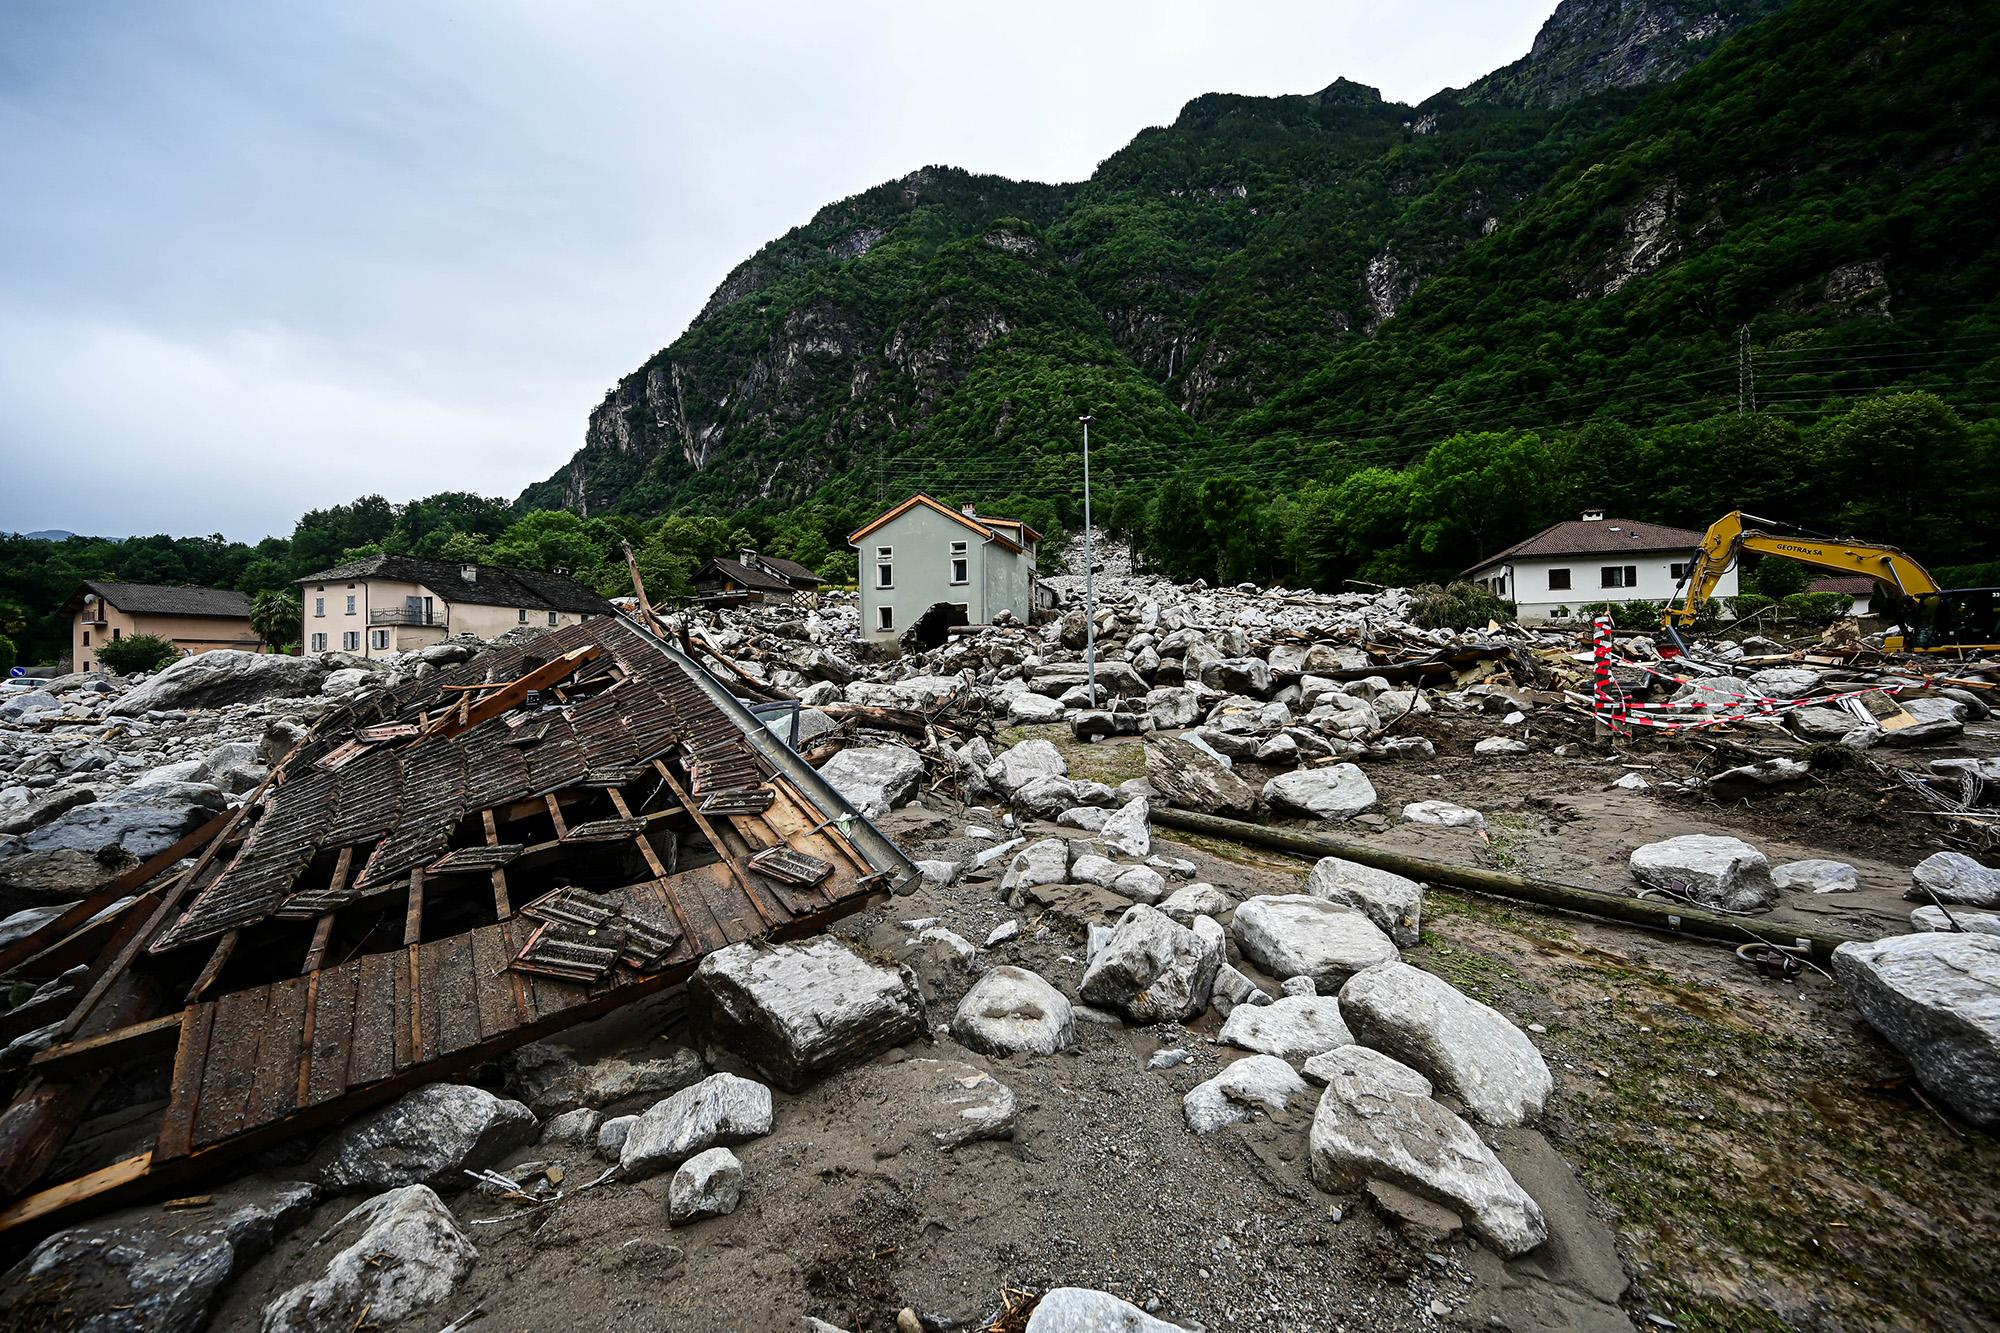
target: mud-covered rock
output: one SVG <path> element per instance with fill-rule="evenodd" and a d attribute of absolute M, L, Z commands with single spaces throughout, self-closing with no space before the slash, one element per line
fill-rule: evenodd
<path fill-rule="evenodd" d="M 781 1088 L 798 1092 L 822 1075 L 859 1063 L 925 1032 L 925 1001 L 910 968 L 881 966 L 865 960 L 837 938 L 819 938 L 808 943 L 779 945 L 762 951 L 745 942 L 710 955 L 701 964 L 688 987 L 690 1026 L 699 1039 L 735 1051 Z"/>
<path fill-rule="evenodd" d="M 1417 882 L 1391 872 L 1330 856 L 1319 859 L 1309 876 L 1304 889 L 1310 896 L 1356 908 L 1401 947 L 1415 947 L 1421 930 L 1423 886 Z"/>
<path fill-rule="evenodd" d="M 952 1037 L 963 1047 L 986 1054 L 1004 1056 L 1022 1052 L 1047 1056 L 1068 1048 L 1075 1041 L 1075 1022 L 1070 1000 L 1036 973 L 1013 966 L 997 966 L 985 974 L 966 994 L 956 1009 L 951 1026 Z"/>
<path fill-rule="evenodd" d="M 434 1191 L 420 1183 L 394 1189 L 368 1200 L 343 1218 L 326 1239 L 352 1238 L 329 1262 L 321 1277 L 288 1290 L 264 1307 L 262 1326 L 264 1333 L 351 1333 L 365 1321 L 387 1326 L 445 1300 L 479 1257 L 475 1245 Z"/>
<path fill-rule="evenodd" d="M 464 1171 L 487 1168 L 514 1148 L 534 1141 L 540 1126 L 527 1106 L 472 1086 L 439 1082 L 416 1090 L 390 1106 L 343 1128 L 326 1150 L 319 1181 L 332 1193 L 386 1190 L 414 1184 L 453 1194 L 467 1187 Z"/>
<path fill-rule="evenodd" d="M 627 1127 L 619 1155 L 620 1170 L 628 1180 L 641 1180 L 678 1167 L 685 1161 L 713 1147 L 731 1147 L 771 1133 L 774 1122 L 771 1090 L 762 1084 L 727 1073 L 719 1073 L 652 1106 Z"/>

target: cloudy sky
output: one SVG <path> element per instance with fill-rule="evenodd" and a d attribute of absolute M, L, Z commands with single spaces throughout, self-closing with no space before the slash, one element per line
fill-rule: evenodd
<path fill-rule="evenodd" d="M 1522 56 L 1555 0 L 1019 0 L 1007 5 L 879 3 L 721 4 L 398 0 L 305 5 L 286 0 L 8 0 L 0 9 L 0 532 L 287 534 L 301 510 L 377 491 L 397 501 L 447 488 L 509 496 L 556 469 L 579 444 L 587 412 L 617 378 L 674 338 L 733 264 L 825 203 L 932 162 L 1050 182 L 1081 179 L 1143 126 L 1170 122 L 1185 100 L 1209 90 L 1264 94 L 1312 91 L 1343 75 L 1412 102 Z"/>

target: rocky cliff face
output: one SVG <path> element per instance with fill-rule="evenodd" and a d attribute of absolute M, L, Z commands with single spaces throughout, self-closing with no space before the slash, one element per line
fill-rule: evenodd
<path fill-rule="evenodd" d="M 583 447 L 559 473 L 522 494 L 521 509 L 561 506 L 590 515 L 799 503 L 839 477 L 863 477 L 889 489 L 946 485 L 949 459 L 987 480 L 1045 467 L 1027 437 L 1075 418 L 1069 396 L 1088 407 L 1119 396 L 1156 448 L 1163 431 L 1197 451 L 1355 342 L 1373 339 L 1422 286 L 1542 188 L 1586 141 L 1621 120 L 1651 83 L 1676 77 L 1729 32 L 1783 0 L 1564 0 L 1525 58 L 1462 93 L 1442 93 L 1418 107 L 1384 102 L 1376 89 L 1342 79 L 1311 95 L 1270 98 L 1209 94 L 1190 101 L 1172 125 L 1143 131 L 1080 185 L 1051 187 L 931 166 L 829 206 L 733 269 L 683 335 L 613 387 L 590 415 Z M 1609 293 L 1675 254 L 1662 220 L 1642 217 L 1590 288 Z"/>
<path fill-rule="evenodd" d="M 1781 8 L 1787 0 L 1564 0 L 1540 31 L 1528 56 L 1466 88 L 1461 96 L 1464 101 L 1517 106 L 1555 107 L 1607 89 L 1671 82 L 1699 62 L 1727 35 Z"/>

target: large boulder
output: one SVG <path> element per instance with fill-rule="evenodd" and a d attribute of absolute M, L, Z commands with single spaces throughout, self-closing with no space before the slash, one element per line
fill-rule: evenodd
<path fill-rule="evenodd" d="M 1205 1136 L 1231 1124 L 1247 1122 L 1256 1114 L 1259 1107 L 1271 1110 L 1286 1110 L 1291 1097 L 1308 1090 L 1308 1086 L 1291 1065 L 1277 1056 L 1257 1054 L 1233 1062 L 1212 1078 L 1191 1089 L 1183 1098 L 1183 1116 L 1191 1132 Z"/>
<path fill-rule="evenodd" d="M 37 793 L 0 815 L 0 835 L 23 835 L 40 828 L 72 810 L 97 800 L 97 793 L 88 787 L 60 787 Z"/>
<path fill-rule="evenodd" d="M 1736 912 L 1766 911 L 1778 901 L 1778 891 L 1771 879 L 1769 860 L 1751 845 L 1737 838 L 1706 834 L 1688 834 L 1641 846 L 1632 852 L 1628 863 L 1633 877 L 1648 888 L 1683 896 L 1698 905 Z"/>
<path fill-rule="evenodd" d="M 1025 1333 L 1181 1333 L 1181 1326 L 1155 1318 L 1120 1298 L 1099 1290 L 1071 1287 L 1052 1289 L 1042 1296 L 1025 1327 Z"/>
<path fill-rule="evenodd" d="M 1358 1041 L 1418 1070 L 1462 1102 L 1473 1116 L 1492 1125 L 1522 1125 L 1539 1116 L 1553 1087 L 1553 1078 L 1540 1052 L 1519 1028 L 1497 1011 L 1465 995 L 1441 979 L 1399 961 L 1372 968 L 1353 976 L 1340 991 L 1341 1012 Z"/>
<path fill-rule="evenodd" d="M 1353 1044 L 1356 1039 L 1343 1019 L 1339 999 L 1329 996 L 1286 995 L 1268 1004 L 1241 1004 L 1232 1011 L 1216 1039 L 1224 1043 L 1262 1054 L 1271 1055 L 1295 1064 L 1337 1047 Z"/>
<path fill-rule="evenodd" d="M 319 657 L 298 657 L 231 650 L 217 650 L 183 658 L 131 690 L 108 710 L 111 716 L 138 717 L 152 710 L 207 708 L 283 697 L 300 698 L 318 694 L 331 670 Z"/>
<path fill-rule="evenodd" d="M 1068 879 L 1071 861 L 1069 844 L 1061 838 L 1045 838 L 1030 844 L 1015 853 L 1001 881 L 1001 891 L 1005 894 L 1018 889 L 1063 883 Z"/>
<path fill-rule="evenodd" d="M 1020 691 L 1007 697 L 1009 721 L 1022 725 L 1035 725 L 1059 723 L 1068 711 L 1064 705 L 1054 698 L 1029 691 Z"/>
<path fill-rule="evenodd" d="M 1146 796 L 1136 796 L 1106 819 L 1100 830 L 1100 840 L 1111 854 L 1137 857 L 1145 857 L 1151 854 L 1150 803 Z"/>
<path fill-rule="evenodd" d="M 193 1212 L 167 1212 L 148 1204 L 59 1232 L 40 1242 L 0 1280 L 0 1326 L 22 1329 L 56 1327 L 96 1330 L 143 1329 L 150 1333 L 194 1333 L 207 1324 L 211 1306 L 222 1287 L 309 1215 L 318 1193 L 311 1184 L 251 1177 L 216 1188 L 210 1206 Z M 57 1305 L 66 1317 L 59 1325 L 40 1322 Z"/>
<path fill-rule="evenodd" d="M 478 1250 L 435 1192 L 423 1185 L 409 1185 L 380 1194 L 353 1210 L 322 1240 L 351 1236 L 349 1243 L 334 1256 L 320 1277 L 284 1292 L 263 1309 L 262 1333 L 352 1333 L 365 1322 L 384 1327 L 445 1300 L 477 1260 Z"/>
<path fill-rule="evenodd" d="M 581 1108 L 597 1110 L 640 1096 L 661 1097 L 697 1083 L 709 1072 L 697 1053 L 685 1047 L 677 1048 L 667 1057 L 635 1062 L 609 1057 L 587 1064 L 579 1063 L 566 1048 L 551 1042 L 535 1042 L 521 1048 L 511 1056 L 512 1076 L 511 1089 L 543 1120 Z"/>
<path fill-rule="evenodd" d="M 1195 689 L 1186 687 L 1165 687 L 1148 691 L 1143 701 L 1146 714 L 1152 718 L 1155 728 L 1162 730 L 1178 730 L 1193 726 L 1202 714 L 1199 694 Z"/>
<path fill-rule="evenodd" d="M 11 843 L 0 845 L 0 857 L 66 850 L 93 856 L 112 854 L 141 861 L 163 851 L 207 822 L 228 805 L 223 791 L 211 785 L 191 782 L 170 782 L 128 788 L 107 798 L 76 807 Z"/>
<path fill-rule="evenodd" d="M 966 994 L 956 1009 L 951 1026 L 952 1037 L 967 1049 L 1002 1057 L 1020 1052 L 1048 1056 L 1067 1048 L 1075 1041 L 1075 1020 L 1070 1000 L 1036 973 L 1012 966 L 998 966 L 986 973 Z"/>
<path fill-rule="evenodd" d="M 1263 788 L 1263 798 L 1274 812 L 1316 819 L 1347 820 L 1373 809 L 1378 801 L 1376 790 L 1366 774 L 1355 764 L 1340 763 L 1323 767 L 1300 769 L 1273 777 Z"/>
<path fill-rule="evenodd" d="M 915 751 L 901 745 L 849 747 L 838 752 L 821 767 L 821 775 L 867 819 L 878 818 L 914 798 L 926 773 L 923 757 Z"/>
<path fill-rule="evenodd" d="M 1863 725 L 1851 714 L 1839 707 L 1810 705 L 1790 710 L 1784 716 L 1785 725 L 1802 739 L 1811 742 L 1835 742 Z"/>
<path fill-rule="evenodd" d="M 1231 932 L 1244 956 L 1269 975 L 1281 981 L 1300 976 L 1311 977 L 1319 993 L 1334 994 L 1357 971 L 1401 959 L 1394 942 L 1364 914 L 1352 908 L 1302 894 L 1254 896 L 1239 905 L 1232 919 Z"/>
<path fill-rule="evenodd" d="M 998 756 L 988 774 L 989 780 L 1004 793 L 1010 795 L 1033 779 L 1044 777 L 1062 777 L 1067 775 L 1067 763 L 1052 742 L 1040 737 L 1019 742 Z"/>
<path fill-rule="evenodd" d="M 1855 867 L 1843 862 L 1817 858 L 1779 864 L 1773 867 L 1771 873 L 1773 883 L 1779 890 L 1807 891 L 1818 894 L 1853 892 L 1859 890 L 1859 877 Z"/>
<path fill-rule="evenodd" d="M 1184 927 L 1146 904 L 1134 904 L 1123 915 L 1091 959 L 1077 990 L 1084 1003 L 1116 1012 L 1137 1023 L 1186 1020 L 1202 1014 L 1209 1005 L 1216 973 L 1225 960 L 1226 943 L 1220 926 L 1210 918 L 1197 916 L 1192 927 Z"/>
<path fill-rule="evenodd" d="M 1540 1209 L 1468 1124 L 1430 1098 L 1430 1084 L 1421 1074 L 1376 1051 L 1358 1045 L 1341 1048 L 1315 1063 L 1328 1077 L 1309 1136 L 1310 1171 L 1317 1185 L 1333 1193 L 1358 1193 L 1372 1180 L 1381 1180 L 1445 1205 L 1465 1217 L 1471 1229 L 1506 1257 L 1522 1255 L 1548 1240 L 1548 1228 Z"/>
<path fill-rule="evenodd" d="M 1047 819 L 1057 818 L 1064 810 L 1077 806 L 1083 800 L 1080 785 L 1063 776 L 1045 775 L 1029 779 L 1011 792 L 1011 801 L 1017 810 Z"/>
<path fill-rule="evenodd" d="M 1268 663 L 1255 657 L 1234 657 L 1208 662 L 1201 667 L 1199 680 L 1203 686 L 1225 693 L 1265 698 L 1272 693 L 1273 679 Z"/>
<path fill-rule="evenodd" d="M 1918 864 L 1912 871 L 1912 886 L 1903 894 L 1907 900 L 1928 903 L 1934 898 L 1946 903 L 1988 908 L 2000 907 L 2000 872 L 1987 867 L 1965 854 L 1947 851 L 1935 853 Z"/>
<path fill-rule="evenodd" d="M 1336 857 L 1326 857 L 1319 860 L 1306 880 L 1305 891 L 1313 897 L 1350 906 L 1364 913 L 1400 947 L 1415 947 L 1420 935 L 1424 886 L 1403 876 Z"/>
<path fill-rule="evenodd" d="M 713 1147 L 731 1147 L 771 1133 L 774 1122 L 771 1090 L 762 1084 L 727 1073 L 719 1073 L 650 1107 L 626 1128 L 619 1152 L 619 1168 L 628 1181 L 645 1179 L 676 1168 L 694 1156 Z"/>
<path fill-rule="evenodd" d="M 956 676 L 921 675 L 883 684 L 856 681 L 845 687 L 846 702 L 863 706 L 917 708 L 931 707 L 954 694 L 969 691 L 968 682 Z"/>
<path fill-rule="evenodd" d="M 1916 724 L 1893 730 L 1884 729 L 1882 744 L 1893 747 L 1929 744 L 1955 739 L 1964 732 L 1963 719 L 1967 711 L 1964 705 L 1950 698 L 1926 697 L 1900 700 L 1904 710 L 1917 719 Z"/>
<path fill-rule="evenodd" d="M 1920 1084 L 1968 1121 L 1988 1132 L 2000 1130 L 2000 937 L 1981 932 L 1916 934 L 1842 944 L 1833 955 L 1834 968 L 1857 1011 L 1908 1059 Z"/>
<path fill-rule="evenodd" d="M 780 1087 L 797 1092 L 822 1075 L 856 1064 L 926 1032 L 924 1000 L 915 976 L 907 967 L 886 967 L 867 962 L 837 938 L 819 938 L 808 943 L 780 945 L 761 951 L 746 942 L 706 957 L 687 988 L 692 1029 L 700 1038 L 737 1052 Z"/>
<path fill-rule="evenodd" d="M 1155 736 L 1146 745 L 1147 779 L 1162 798 L 1175 806 L 1207 813 L 1248 816 L 1256 811 L 1257 791 L 1233 773 L 1222 758 L 1179 737 Z"/>
<path fill-rule="evenodd" d="M 2000 936 L 2000 915 L 1988 912 L 1968 911 L 1961 907 L 1953 911 L 1935 905 L 1916 908 L 1909 917 L 1913 931 L 1950 932 L 1954 930 Z"/>
<path fill-rule="evenodd" d="M 1402 807 L 1401 817 L 1403 821 L 1439 827 L 1468 827 L 1478 829 L 1486 827 L 1484 817 L 1479 811 L 1438 800 L 1427 800 L 1407 804 Z"/>
<path fill-rule="evenodd" d="M 419 1184 L 454 1194 L 467 1186 L 465 1171 L 487 1168 L 514 1148 L 533 1142 L 540 1131 L 536 1118 L 525 1105 L 472 1086 L 440 1083 L 417 1089 L 389 1107 L 343 1128 L 326 1151 L 320 1182 L 333 1194 L 384 1190 Z"/>

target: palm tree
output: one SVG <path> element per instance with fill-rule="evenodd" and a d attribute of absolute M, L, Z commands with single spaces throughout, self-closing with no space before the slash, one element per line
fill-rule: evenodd
<path fill-rule="evenodd" d="M 267 590 L 256 595 L 251 603 L 250 620 L 252 629 L 264 643 L 281 653 L 300 644 L 303 614 L 300 596 L 294 592 Z"/>

